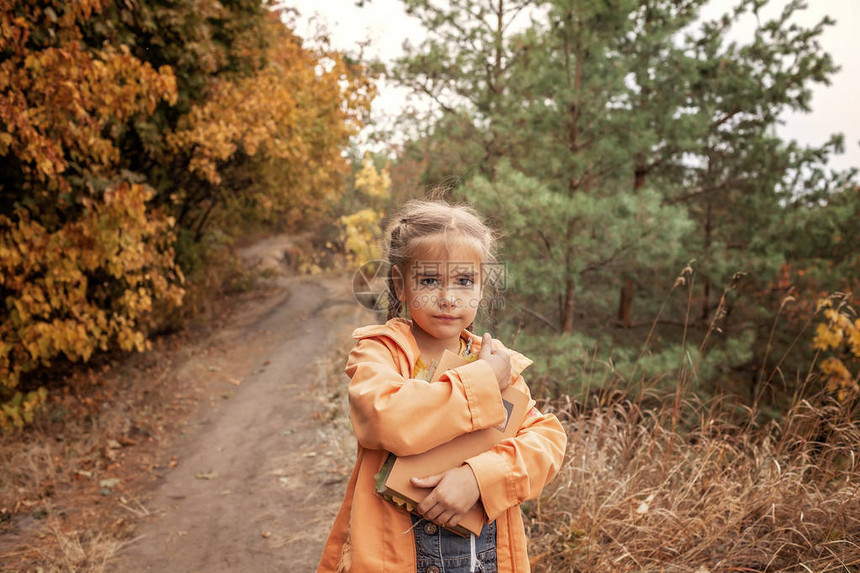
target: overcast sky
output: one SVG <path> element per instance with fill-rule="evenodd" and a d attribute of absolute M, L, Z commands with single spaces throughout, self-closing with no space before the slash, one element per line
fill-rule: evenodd
<path fill-rule="evenodd" d="M 833 77 L 831 86 L 815 87 L 811 113 L 787 116 L 780 134 L 787 139 L 793 139 L 805 144 L 822 144 L 834 133 L 840 132 L 845 135 L 845 153 L 832 159 L 831 165 L 837 168 L 860 167 L 860 103 L 860 0 L 810 0 L 808 8 L 798 15 L 796 22 L 809 26 L 829 14 L 837 23 L 827 29 L 821 38 L 822 49 L 828 51 L 841 70 Z M 407 37 L 416 43 L 424 34 L 416 19 L 406 16 L 400 0 L 370 0 L 360 9 L 353 0 L 286 0 L 284 4 L 295 7 L 300 13 L 296 30 L 303 36 L 312 36 L 314 27 L 321 25 L 327 29 L 335 48 L 354 52 L 362 40 L 371 42 L 365 53 L 389 61 L 402 53 L 402 44 Z M 406 91 L 382 83 L 374 108 L 374 119 L 380 122 L 408 103 Z M 704 18 L 714 18 L 723 13 L 726 7 L 737 3 L 724 0 L 713 0 L 703 12 Z M 741 41 L 750 38 L 756 21 L 751 17 L 736 28 L 734 39 Z M 762 21 L 778 14 L 789 0 L 771 0 L 770 4 L 761 14 Z"/>

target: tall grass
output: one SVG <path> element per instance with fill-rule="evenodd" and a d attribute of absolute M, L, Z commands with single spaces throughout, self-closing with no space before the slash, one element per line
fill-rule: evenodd
<path fill-rule="evenodd" d="M 530 509 L 533 566 L 535 571 L 693 571 L 860 571 L 860 470 L 856 453 L 860 437 L 860 427 L 853 419 L 850 404 L 798 402 L 782 420 L 757 428 L 731 421 L 724 400 L 716 399 L 707 404 L 686 400 L 681 404 L 689 429 L 673 430 L 673 409 L 647 410 L 640 402 L 620 401 L 577 414 L 574 408 L 563 405 L 558 410 L 568 429 L 568 453 L 562 469 L 539 503 Z"/>
<path fill-rule="evenodd" d="M 765 420 L 758 411 L 761 387 L 748 407 L 721 396 L 705 400 L 691 390 L 697 364 L 691 362 L 661 380 L 672 379 L 674 389 L 659 391 L 642 378 L 634 384 L 619 378 L 616 387 L 591 396 L 592 403 L 576 404 L 566 397 L 547 404 L 566 425 L 569 440 L 566 458 L 557 478 L 546 488 L 541 499 L 525 507 L 530 530 L 532 567 L 535 572 L 604 572 L 645 571 L 704 573 L 714 571 L 762 572 L 783 571 L 811 572 L 860 571 L 860 420 L 856 398 L 841 402 L 826 394 L 804 397 L 812 372 L 802 376 L 792 405 L 780 418 Z M 719 327 L 721 302 L 707 335 Z M 763 366 L 758 383 L 768 383 Z M 685 272 L 675 285 L 684 284 Z"/>

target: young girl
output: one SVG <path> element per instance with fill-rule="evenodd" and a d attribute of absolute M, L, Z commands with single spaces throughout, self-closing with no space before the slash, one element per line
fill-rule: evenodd
<path fill-rule="evenodd" d="M 532 361 L 485 334 L 480 338 L 470 331 L 491 274 L 483 271 L 494 265 L 492 232 L 472 209 L 436 201 L 413 201 L 392 219 L 386 234 L 386 252 L 391 266 L 388 322 L 356 329 L 353 336 L 357 341 L 348 358 L 350 416 L 358 442 L 357 460 L 341 507 L 323 552 L 318 572 L 401 573 L 529 572 L 525 533 L 519 503 L 537 497 L 558 470 L 563 458 L 567 437 L 555 416 L 538 412 L 531 399 L 528 413 L 515 437 L 503 440 L 490 450 L 469 459 L 459 467 L 431 476 L 414 476 L 413 484 L 430 492 L 413 515 L 376 495 L 375 477 L 390 452 L 398 456 L 419 454 L 465 433 L 501 424 L 507 416 L 499 393 L 511 384 L 528 393 L 521 373 Z M 465 538 L 449 531 L 480 498 L 488 518 L 479 536 Z M 430 383 L 436 363 L 446 349 L 467 357 L 469 363 L 442 373 L 436 382 Z M 399 317 L 404 310 L 409 318 Z"/>

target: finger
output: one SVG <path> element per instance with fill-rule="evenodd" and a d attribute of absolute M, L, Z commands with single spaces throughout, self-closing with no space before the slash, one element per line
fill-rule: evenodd
<path fill-rule="evenodd" d="M 492 336 L 488 333 L 484 333 L 482 336 L 482 344 L 481 348 L 479 352 L 479 358 L 483 359 L 492 354 Z"/>
<path fill-rule="evenodd" d="M 441 513 L 435 521 L 438 524 L 444 527 L 452 524 L 450 524 L 451 519 L 455 517 L 456 513 L 450 510 Z"/>
<path fill-rule="evenodd" d="M 424 488 L 432 488 L 436 486 L 441 480 L 444 474 L 434 474 L 434 475 L 422 477 L 415 477 L 411 478 L 412 483 L 417 487 Z"/>
<path fill-rule="evenodd" d="M 416 510 L 421 516 L 427 517 L 427 513 L 436 505 L 436 501 L 434 495 L 430 494 L 421 501 L 416 508 Z"/>
<path fill-rule="evenodd" d="M 438 519 L 440 515 L 444 512 L 444 508 L 439 504 L 435 504 L 434 506 L 430 508 L 427 512 L 423 514 L 423 517 L 431 521 L 438 523 Z"/>

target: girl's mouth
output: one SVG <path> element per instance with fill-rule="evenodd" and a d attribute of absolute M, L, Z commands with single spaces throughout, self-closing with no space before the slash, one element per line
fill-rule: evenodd
<path fill-rule="evenodd" d="M 452 315 L 435 315 L 434 318 L 444 321 L 453 321 L 457 320 L 457 317 Z"/>

